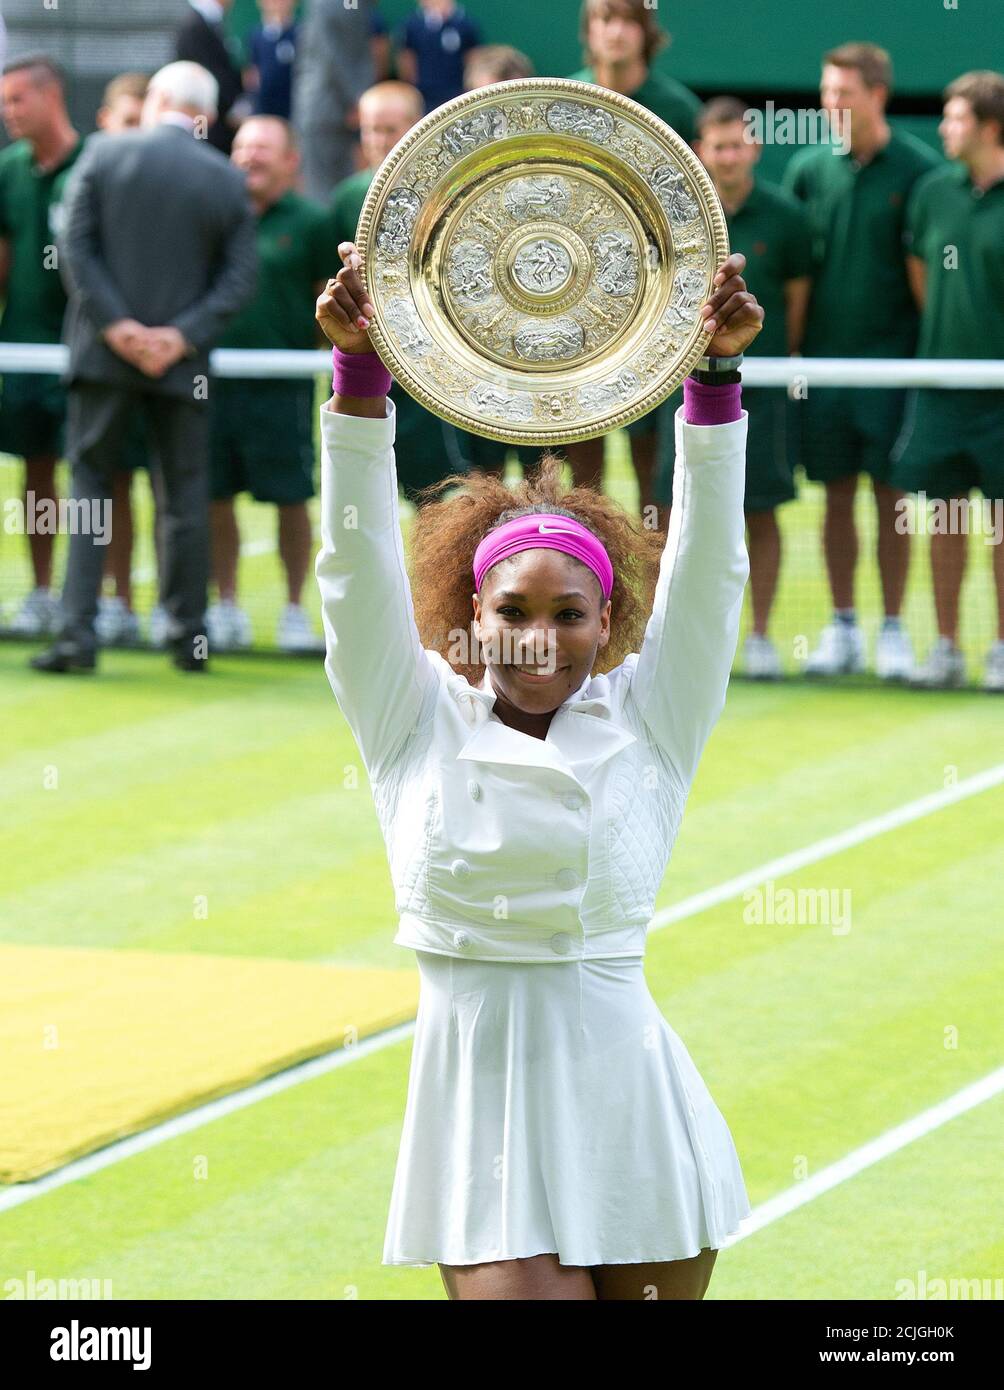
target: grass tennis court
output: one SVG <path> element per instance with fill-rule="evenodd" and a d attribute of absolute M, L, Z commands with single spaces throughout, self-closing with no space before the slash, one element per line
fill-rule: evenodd
<path fill-rule="evenodd" d="M 27 646 L 0 646 L 5 840 L 1 938 L 8 943 L 408 970 L 413 957 L 391 943 L 395 921 L 388 873 L 366 783 L 351 785 L 357 754 L 318 663 L 224 657 L 199 691 L 154 655 L 108 653 L 100 680 L 48 681 L 24 669 Z M 1004 1057 L 999 896 L 1004 789 L 1001 784 L 799 870 L 783 886 L 850 892 L 851 927 L 745 923 L 742 896 L 651 933 L 646 970 L 652 992 L 696 1060 L 734 1133 L 754 1207 L 1000 1066 Z M 115 1298 L 443 1297 L 438 1271 L 381 1267 L 383 1225 L 404 1104 L 410 1043 L 405 1039 L 10 1210 L 0 1210 L 0 1278 L 111 1278 Z M 699 772 L 659 908 L 1004 761 L 1000 704 L 984 695 L 758 686 L 737 681 Z M 1004 1096 L 997 1095 L 721 1254 L 709 1297 L 894 1297 L 898 1279 L 1000 1276 L 1004 1239 L 989 1214 L 999 1209 Z M 44 789 L 43 769 L 55 767 L 59 787 Z M 205 917 L 192 914 L 198 894 L 209 900 Z"/>
<path fill-rule="evenodd" d="M 317 659 L 291 661 L 264 653 L 215 659 L 212 677 L 195 683 L 152 652 L 105 652 L 97 679 L 45 678 L 27 670 L 28 644 L 0 643 L 0 806 L 4 822 L 0 944 L 111 956 L 102 994 L 138 951 L 206 962 L 206 972 L 261 972 L 297 964 L 323 972 L 384 971 L 418 985 L 412 954 L 391 944 L 396 920 L 384 850 L 359 757 Z M 686 1044 L 733 1131 L 755 1209 L 1003 1065 L 1001 872 L 1004 781 L 777 877 L 774 895 L 798 888 L 849 907 L 849 931 L 813 921 L 749 923 L 743 893 L 651 932 L 645 972 L 659 1006 Z M 406 1095 L 410 1040 L 350 1054 L 352 1060 L 7 1210 L 0 1185 L 0 1279 L 110 1278 L 114 1298 L 444 1298 L 437 1270 L 382 1267 L 383 1230 Z M 658 905 L 659 910 L 1004 763 L 1002 704 L 977 690 L 942 694 L 879 688 L 862 678 L 841 686 L 732 684 L 726 711 L 706 750 Z M 896 1298 L 900 1280 L 1000 1278 L 1004 1265 L 999 1166 L 1004 1100 L 999 1092 L 720 1253 L 709 1298 Z M 798 631 L 826 609 L 809 542 L 816 498 L 788 509 L 807 569 L 781 630 Z M 271 514 L 247 505 L 248 539 L 262 544 L 242 561 L 248 590 L 267 596 L 278 559 L 266 550 Z M 195 992 L 161 1028 L 160 1043 L 187 1051 L 214 1044 Z M 248 989 L 241 1001 L 263 1013 L 258 1053 L 296 1007 L 286 989 Z M 618 445 L 609 486 L 629 506 L 634 492 Z M 16 1079 L 0 1083 L 0 1130 L 15 1124 Z M 989 587 L 982 609 L 971 580 L 969 634 L 989 621 Z M 866 567 L 863 590 L 874 593 L 874 570 Z"/>

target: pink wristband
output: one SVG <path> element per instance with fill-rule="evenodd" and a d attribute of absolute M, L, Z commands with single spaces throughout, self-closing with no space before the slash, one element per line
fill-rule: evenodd
<path fill-rule="evenodd" d="M 361 398 L 387 396 L 391 388 L 393 378 L 376 352 L 352 353 L 341 350 L 337 345 L 333 345 L 332 354 L 333 377 L 332 388 L 334 394 Z"/>
<path fill-rule="evenodd" d="M 699 425 L 714 425 L 732 422 L 741 419 L 741 384 L 707 385 L 688 377 L 684 380 L 684 409 L 686 422 Z"/>

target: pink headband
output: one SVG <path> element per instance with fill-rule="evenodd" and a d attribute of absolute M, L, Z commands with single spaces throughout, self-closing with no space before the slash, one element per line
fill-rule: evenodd
<path fill-rule="evenodd" d="M 577 520 L 560 514 L 530 513 L 514 519 L 487 533 L 479 543 L 474 554 L 473 569 L 476 588 L 480 590 L 483 576 L 491 565 L 524 549 L 544 547 L 557 548 L 577 558 L 592 569 L 600 581 L 604 602 L 610 597 L 613 581 L 613 568 L 605 546 L 590 530 Z"/>

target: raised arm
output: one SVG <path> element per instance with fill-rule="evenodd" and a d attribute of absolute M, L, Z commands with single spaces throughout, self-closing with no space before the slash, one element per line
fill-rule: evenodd
<path fill-rule="evenodd" d="M 687 381 L 684 404 L 675 415 L 676 449 L 670 522 L 652 611 L 632 674 L 628 697 L 687 787 L 692 781 L 705 743 L 722 710 L 736 646 L 749 560 L 745 542 L 745 460 L 748 416 L 737 407 L 738 387 L 703 386 Z M 735 252 L 715 277 L 716 290 L 703 309 L 705 332 L 712 332 L 708 356 L 739 355 L 762 328 L 764 312 L 741 278 L 746 257 Z"/>
<path fill-rule="evenodd" d="M 672 762 L 685 786 L 692 781 L 705 743 L 722 710 L 738 636 L 744 588 L 749 572 L 743 506 L 748 415 L 728 424 L 698 425 L 685 422 L 683 405 L 675 416 L 676 448 L 670 521 L 653 606 L 627 696 Z"/>
<path fill-rule="evenodd" d="M 398 489 L 393 447 L 396 423 L 395 407 L 386 395 L 386 374 L 358 323 L 360 308 L 372 313 L 357 273 L 358 254 L 350 243 L 343 243 L 346 266 L 318 299 L 317 320 L 335 346 L 358 357 L 341 368 L 341 386 L 320 411 L 322 450 L 321 493 L 321 548 L 315 563 L 326 643 L 325 673 L 354 736 L 372 781 L 383 775 L 417 725 L 422 706 L 438 678 L 421 644 L 415 621 L 399 520 Z M 383 373 L 383 390 L 370 386 Z M 358 322 L 352 329 L 349 312 Z"/>

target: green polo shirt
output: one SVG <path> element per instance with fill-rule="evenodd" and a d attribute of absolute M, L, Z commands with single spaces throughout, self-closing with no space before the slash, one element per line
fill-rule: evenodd
<path fill-rule="evenodd" d="M 743 274 L 749 288 L 765 311 L 764 324 L 747 355 L 787 356 L 789 352 L 786 328 L 785 282 L 810 275 L 812 264 L 811 239 L 807 215 L 802 205 L 776 185 L 756 178 L 747 199 L 732 213 L 725 212 L 730 247 L 746 256 L 747 264 Z M 665 402 L 666 409 L 672 414 L 683 401 L 682 385 Z"/>
<path fill-rule="evenodd" d="M 922 259 L 926 268 L 925 306 L 922 314 L 918 356 L 930 358 L 981 358 L 1004 359 L 1004 178 L 985 189 L 976 188 L 964 163 L 955 162 L 934 171 L 917 183 L 907 209 L 907 250 Z"/>
<path fill-rule="evenodd" d="M 812 268 L 811 226 L 803 206 L 781 188 L 761 180 L 755 180 L 747 199 L 732 213 L 725 212 L 730 246 L 746 256 L 747 264 L 743 274 L 749 288 L 765 311 L 764 327 L 751 345 L 754 352 L 767 356 L 787 356 L 789 351 L 786 329 L 785 283 L 790 280 L 810 276 Z"/>
<path fill-rule="evenodd" d="M 290 190 L 261 214 L 257 220 L 258 276 L 256 292 L 249 304 L 231 321 L 219 345 L 229 348 L 265 348 L 312 349 L 319 345 L 319 330 L 315 319 L 316 285 L 335 275 L 341 266 L 330 211 L 313 203 Z"/>
<path fill-rule="evenodd" d="M 815 272 L 803 350 L 809 356 L 910 357 L 915 351 L 919 319 L 906 274 L 905 216 L 909 196 L 916 181 L 942 162 L 937 154 L 913 136 L 894 130 L 887 145 L 864 165 L 835 145 L 807 149 L 793 156 L 785 170 L 783 186 L 804 202 L 812 225 Z"/>
<path fill-rule="evenodd" d="M 361 169 L 344 180 L 337 186 L 332 196 L 330 205 L 334 224 L 336 248 L 338 243 L 346 240 L 355 242 L 358 222 L 364 200 L 376 171 L 372 169 Z"/>
<path fill-rule="evenodd" d="M 60 276 L 55 248 L 63 227 L 65 189 L 69 174 L 84 145 L 82 137 L 55 169 L 40 171 L 28 141 L 18 141 L 0 154 L 0 236 L 10 242 L 11 259 L 5 307 L 0 322 L 0 336 L 4 341 L 54 343 L 60 340 L 67 295 Z"/>
<path fill-rule="evenodd" d="M 696 119 L 701 107 L 700 99 L 688 88 L 674 79 L 649 69 L 646 79 L 637 89 L 625 95 L 650 111 L 671 127 L 689 143 L 694 139 L 696 131 Z M 571 75 L 571 80 L 596 84 L 596 79 L 592 67 L 587 67 Z"/>

